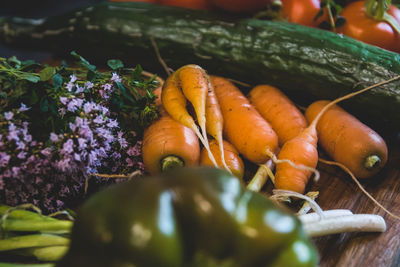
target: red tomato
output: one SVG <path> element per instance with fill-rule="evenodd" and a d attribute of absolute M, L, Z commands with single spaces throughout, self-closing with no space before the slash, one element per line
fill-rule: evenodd
<path fill-rule="evenodd" d="M 211 4 L 210 4 L 209 0 L 159 0 L 159 3 L 164 5 L 173 6 L 183 7 L 188 8 L 206 10 L 211 10 L 212 8 Z"/>
<path fill-rule="evenodd" d="M 320 10 L 320 6 L 321 0 L 281 0 L 282 4 L 281 10 L 283 18 L 287 20 L 292 23 L 295 23 L 307 26 L 316 27 L 322 22 L 328 18 L 327 14 L 324 10 L 324 14 L 315 21 L 314 19 Z"/>
<path fill-rule="evenodd" d="M 157 3 L 160 1 L 158 0 L 109 0 L 112 2 L 144 2 Z"/>
<path fill-rule="evenodd" d="M 253 13 L 267 8 L 268 6 L 272 1 L 273 0 L 211 0 L 210 2 L 216 7 L 225 11 L 231 12 L 234 13 Z"/>
<path fill-rule="evenodd" d="M 358 40 L 389 50 L 400 53 L 400 34 L 395 31 L 388 23 L 374 20 L 366 15 L 364 7 L 364 1 L 358 1 L 349 4 L 343 9 L 341 14 L 346 20 L 345 24 L 337 29 L 337 32 L 351 37 Z M 392 4 L 386 12 L 391 15 L 400 23 L 400 10 Z"/>

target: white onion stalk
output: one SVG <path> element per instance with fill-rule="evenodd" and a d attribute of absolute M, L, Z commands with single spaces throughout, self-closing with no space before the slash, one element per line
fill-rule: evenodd
<path fill-rule="evenodd" d="M 309 197 L 289 190 L 273 190 L 273 194 L 270 199 L 277 200 L 284 199 L 290 197 L 297 197 L 309 201 L 310 205 L 315 212 L 307 214 L 299 215 L 298 217 L 302 223 L 305 231 L 310 237 L 315 237 L 327 235 L 336 234 L 347 232 L 382 232 L 386 231 L 386 223 L 382 216 L 371 214 L 354 214 L 349 210 L 339 209 L 323 211 L 315 201 Z"/>
<path fill-rule="evenodd" d="M 341 216 L 349 215 L 353 215 L 353 214 L 350 210 L 346 209 L 334 209 L 330 210 L 327 210 L 323 211 L 324 217 L 325 218 L 333 218 Z M 315 212 L 311 212 L 313 213 L 301 214 L 303 215 L 298 215 L 298 217 L 302 223 L 307 224 L 305 223 L 309 223 L 316 222 L 322 220 L 321 215 Z"/>
<path fill-rule="evenodd" d="M 346 232 L 382 232 L 386 231 L 386 224 L 384 220 L 381 216 L 372 214 L 355 214 L 351 215 L 348 215 L 325 218 L 320 220 L 309 222 L 303 224 L 305 232 L 311 237 L 316 237 L 321 236 L 341 233 Z"/>

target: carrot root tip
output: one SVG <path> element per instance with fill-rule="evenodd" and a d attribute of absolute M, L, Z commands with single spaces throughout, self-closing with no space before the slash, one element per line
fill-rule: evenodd
<path fill-rule="evenodd" d="M 170 155 L 165 157 L 161 160 L 161 172 L 164 172 L 177 167 L 182 167 L 185 165 L 184 161 L 180 158 L 179 157 Z"/>
<path fill-rule="evenodd" d="M 372 156 L 368 156 L 365 160 L 364 163 L 364 167 L 367 169 L 372 169 L 378 165 L 380 164 L 381 160 L 381 158 L 379 156 L 375 155 L 370 155 Z"/>

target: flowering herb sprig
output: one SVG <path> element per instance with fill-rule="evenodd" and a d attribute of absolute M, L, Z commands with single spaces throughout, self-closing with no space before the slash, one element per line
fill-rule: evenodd
<path fill-rule="evenodd" d="M 143 164 L 141 160 L 141 135 L 145 126 L 158 116 L 154 103 L 155 97 L 152 92 L 158 85 L 154 77 L 145 79 L 141 74 L 142 70 L 139 65 L 133 69 L 125 68 L 120 60 L 110 60 L 108 64 L 111 70 L 99 71 L 82 57 L 73 52 L 72 54 L 78 61 L 73 68 L 64 63 L 59 66 L 44 66 L 31 62 L 21 62 L 14 58 L 7 60 L 0 60 L 0 202 L 13 205 L 29 202 L 49 212 L 61 209 L 82 198 L 84 184 L 89 175 L 97 173 L 111 173 L 126 174 L 138 170 L 143 172 Z"/>

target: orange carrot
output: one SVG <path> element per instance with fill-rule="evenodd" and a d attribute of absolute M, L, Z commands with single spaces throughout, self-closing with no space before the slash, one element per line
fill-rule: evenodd
<path fill-rule="evenodd" d="M 261 164 L 265 164 L 273 153 L 277 152 L 278 144 L 278 137 L 267 121 L 262 117 L 243 94 L 235 85 L 225 78 L 212 76 L 211 81 L 218 99 L 224 119 L 224 134 L 229 142 L 236 147 L 245 158 L 254 163 Z"/>
<path fill-rule="evenodd" d="M 259 85 L 250 90 L 249 97 L 250 101 L 263 117 L 265 119 L 270 123 L 278 136 L 279 144 L 281 146 L 289 140 L 295 137 L 304 129 L 308 126 L 307 121 L 304 116 L 291 100 L 282 92 L 278 88 L 267 85 Z"/>
<path fill-rule="evenodd" d="M 193 118 L 188 112 L 186 108 L 187 101 L 181 90 L 179 86 L 179 82 L 177 74 L 173 72 L 166 80 L 163 86 L 161 94 L 161 98 L 163 106 L 170 116 L 184 125 L 189 128 L 190 128 L 196 132 L 197 126 Z"/>
<path fill-rule="evenodd" d="M 209 89 L 209 82 L 208 77 L 206 73 L 200 66 L 196 65 L 186 65 L 177 70 L 182 91 L 187 100 L 191 103 L 195 111 L 198 123 L 202 131 L 202 135 L 206 144 L 205 145 L 206 149 L 208 146 L 208 142 L 206 130 L 206 106 L 207 96 Z"/>
<path fill-rule="evenodd" d="M 299 193 L 303 193 L 310 177 L 313 171 L 317 176 L 319 172 L 315 169 L 318 162 L 318 157 L 317 144 L 318 140 L 317 133 L 317 124 L 326 111 L 337 103 L 344 100 L 384 84 L 391 82 L 400 78 L 400 75 L 393 78 L 373 85 L 338 98 L 330 102 L 321 109 L 307 128 L 301 132 L 298 136 L 285 143 L 279 152 L 276 169 L 275 180 L 275 187 L 279 189 L 291 190 Z M 348 143 L 347 146 L 352 146 L 352 143 Z"/>
<path fill-rule="evenodd" d="M 226 163 L 231 173 L 238 177 L 238 178 L 243 179 L 244 173 L 244 164 L 242 159 L 240 158 L 239 153 L 235 147 L 231 144 L 225 140 L 223 140 L 223 147 L 224 151 L 223 151 L 226 161 Z M 218 164 L 222 164 L 222 160 L 220 152 L 220 147 L 217 141 L 215 139 L 210 141 L 210 148 L 212 152 L 215 157 Z M 207 151 L 203 148 L 201 151 L 200 160 L 200 165 L 213 165 L 208 155 Z"/>
<path fill-rule="evenodd" d="M 334 105 L 326 111 L 319 121 L 317 127 L 319 142 L 328 155 L 336 161 L 341 163 L 348 167 L 353 174 L 359 178 L 367 178 L 372 176 L 382 169 L 386 162 L 388 157 L 388 150 L 385 142 L 381 136 L 373 130 L 343 109 L 336 105 Z M 313 103 L 307 108 L 305 115 L 308 120 L 312 121 L 322 109 L 329 101 L 320 100 Z"/>
<path fill-rule="evenodd" d="M 209 152 L 211 156 L 210 157 L 214 163 L 216 167 L 217 165 L 213 156 L 209 150 L 208 141 L 199 131 L 197 126 L 193 118 L 186 109 L 187 101 L 181 89 L 180 77 L 178 75 L 178 70 L 169 76 L 164 83 L 161 94 L 161 98 L 163 106 L 167 112 L 172 118 L 181 123 L 185 126 L 193 130 L 203 144 Z M 184 85 L 186 86 L 187 81 Z"/>
<path fill-rule="evenodd" d="M 196 165 L 199 163 L 200 155 L 200 146 L 199 141 L 195 133 L 190 128 L 186 127 L 169 116 L 168 115 L 164 115 L 145 130 L 143 138 L 142 153 L 145 170 L 151 174 L 155 174 L 179 166 L 185 166 Z"/>
<path fill-rule="evenodd" d="M 288 162 L 277 162 L 275 177 L 275 187 L 278 189 L 282 189 L 294 191 L 300 193 L 304 193 L 307 184 L 312 173 L 312 170 L 316 168 L 318 161 L 317 140 L 317 133 L 314 124 L 312 124 L 295 137 L 286 142 L 282 147 L 278 155 L 279 160 L 283 159 Z M 291 164 L 295 164 L 297 166 L 292 166 Z M 298 167 L 303 166 L 305 167 Z"/>
<path fill-rule="evenodd" d="M 223 117 L 217 97 L 215 94 L 215 91 L 208 77 L 209 86 L 206 102 L 206 129 L 207 133 L 211 135 L 217 142 L 219 149 L 220 161 L 217 160 L 217 162 L 220 166 L 222 165 L 226 170 L 231 171 L 231 168 L 227 164 L 225 159 L 224 146 L 225 143 L 223 139 Z M 211 150 L 211 144 L 210 148 Z"/>

